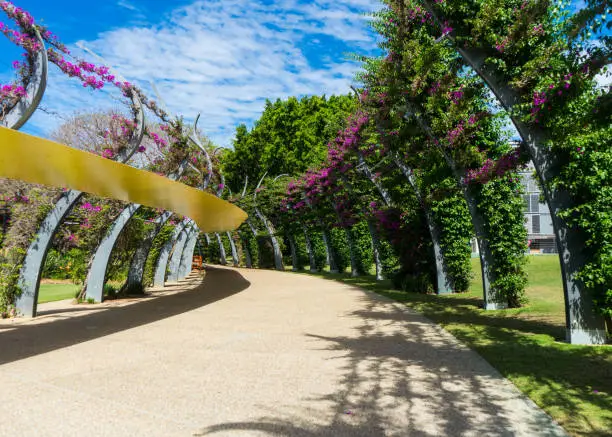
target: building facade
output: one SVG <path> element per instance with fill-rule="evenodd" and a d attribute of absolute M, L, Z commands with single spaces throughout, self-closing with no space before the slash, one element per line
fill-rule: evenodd
<path fill-rule="evenodd" d="M 523 196 L 525 208 L 525 225 L 527 229 L 530 253 L 557 253 L 554 231 L 550 211 L 546 203 L 543 202 L 541 190 L 534 173 L 534 168 L 530 165 L 526 170 L 520 173 L 520 175 L 525 192 Z"/>
<path fill-rule="evenodd" d="M 528 235 L 529 252 L 532 254 L 543 254 L 558 253 L 555 238 L 551 215 L 547 204 L 543 202 L 541 190 L 536 178 L 534 167 L 530 164 L 525 170 L 519 173 L 524 190 L 523 198 L 524 202 L 524 222 Z M 478 246 L 475 238 L 473 238 L 471 243 L 473 256 L 477 256 L 478 252 Z"/>

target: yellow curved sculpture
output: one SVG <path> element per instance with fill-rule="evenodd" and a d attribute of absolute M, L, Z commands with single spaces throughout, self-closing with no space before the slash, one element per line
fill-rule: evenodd
<path fill-rule="evenodd" d="M 78 190 L 100 196 L 167 210 L 190 217 L 197 223 L 202 232 L 218 232 L 236 229 L 247 218 L 247 214 L 238 207 L 215 196 L 155 174 L 112 161 L 93 154 L 44 139 L 5 128 L 0 128 L 0 176 L 32 183 Z"/>

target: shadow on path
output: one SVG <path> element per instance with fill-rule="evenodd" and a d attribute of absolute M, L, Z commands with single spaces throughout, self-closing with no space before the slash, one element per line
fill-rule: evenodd
<path fill-rule="evenodd" d="M 17 325 L 12 329 L 0 330 L 0 365 L 62 348 L 154 322 L 202 307 L 236 294 L 248 288 L 251 284 L 236 271 L 225 269 L 207 268 L 203 283 L 193 289 L 168 296 L 164 296 L 121 307 L 101 307 L 99 311 L 84 316 L 68 318 L 47 323 Z M 76 308 L 68 311 L 80 311 Z"/>
<path fill-rule="evenodd" d="M 303 407 L 293 409 L 284 408 L 281 403 L 273 415 L 250 421 L 221 423 L 201 429 L 195 436 L 244 432 L 259 435 L 298 437 L 358 436 L 362 437 L 385 436 L 457 436 L 461 435 L 510 436 L 565 436 L 564 431 L 553 425 L 549 417 L 527 402 L 496 372 L 474 352 L 458 344 L 456 340 L 422 316 L 378 296 L 364 295 L 360 308 L 347 315 L 358 320 L 355 336 L 326 336 L 307 334 L 316 349 L 340 352 L 333 360 L 340 360 L 342 372 L 335 391 L 325 396 L 303 399 Z"/>

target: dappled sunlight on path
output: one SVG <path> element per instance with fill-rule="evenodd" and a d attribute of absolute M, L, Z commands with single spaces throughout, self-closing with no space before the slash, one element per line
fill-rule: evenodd
<path fill-rule="evenodd" d="M 202 284 L 186 291 L 96 313 L 34 325 L 26 324 L 0 333 L 1 360 L 0 379 L 6 398 L 13 405 L 6 422 L 12 435 L 127 435 L 168 436 L 180 435 L 321 437 L 326 436 L 407 436 L 464 435 L 552 436 L 564 433 L 483 360 L 436 325 L 399 304 L 351 286 L 308 276 L 260 270 L 210 268 Z"/>

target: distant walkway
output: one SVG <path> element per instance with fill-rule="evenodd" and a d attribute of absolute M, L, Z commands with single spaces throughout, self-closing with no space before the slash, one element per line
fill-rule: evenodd
<path fill-rule="evenodd" d="M 565 435 L 548 418 L 483 360 L 426 319 L 398 304 L 347 285 L 302 275 L 261 270 L 211 268 L 202 283 L 194 277 L 156 298 L 148 298 L 136 303 L 116 302 L 94 306 L 74 306 L 63 302 L 38 306 L 46 315 L 36 321 L 0 322 L 0 436 L 285 436 L 290 437 L 395 436 L 554 436 Z"/>

